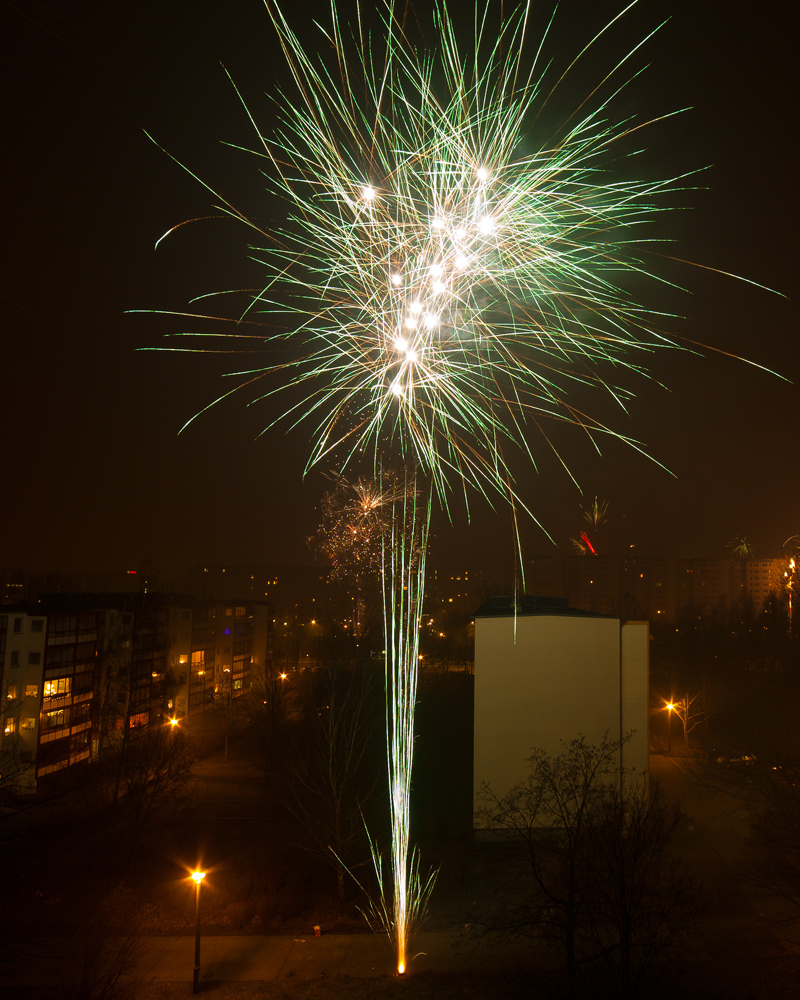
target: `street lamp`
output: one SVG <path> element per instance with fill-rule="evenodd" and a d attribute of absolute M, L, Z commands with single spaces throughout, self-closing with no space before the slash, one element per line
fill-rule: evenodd
<path fill-rule="evenodd" d="M 199 993 L 200 966 L 200 893 L 201 883 L 205 877 L 206 871 L 195 870 L 190 874 L 195 883 L 196 887 L 196 923 L 195 946 L 195 952 L 193 976 L 193 994 Z"/>
<path fill-rule="evenodd" d="M 671 721 L 672 713 L 675 707 L 673 702 L 669 702 L 666 707 L 668 711 L 668 755 L 671 755 Z"/>

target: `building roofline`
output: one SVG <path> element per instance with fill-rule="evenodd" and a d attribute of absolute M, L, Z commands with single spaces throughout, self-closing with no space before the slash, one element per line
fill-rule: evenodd
<path fill-rule="evenodd" d="M 619 616 L 577 609 L 569 607 L 567 598 L 538 595 L 526 595 L 519 597 L 500 595 L 491 597 L 475 612 L 474 618 L 521 617 L 548 616 L 559 617 L 590 618 L 619 620 Z"/>

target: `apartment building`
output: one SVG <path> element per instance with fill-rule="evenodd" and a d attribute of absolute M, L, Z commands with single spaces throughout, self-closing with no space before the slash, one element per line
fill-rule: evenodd
<path fill-rule="evenodd" d="M 3 783 L 32 791 L 40 779 L 90 759 L 92 731 L 96 720 L 97 662 L 100 616 L 94 611 L 71 612 L 67 609 L 49 613 L 36 610 L 9 609 L 9 613 L 0 616 L 0 690 L 3 702 L 3 727 L 0 745 L 0 770 Z"/>
<path fill-rule="evenodd" d="M 50 775 L 101 756 L 123 730 L 165 723 L 170 718 L 190 718 L 213 707 L 219 700 L 239 697 L 250 691 L 253 669 L 263 669 L 271 658 L 272 608 L 265 602 L 196 602 L 192 598 L 157 594 L 82 594 L 44 597 L 34 605 L 7 608 L 0 618 L 0 687 L 3 712 L 0 739 L 0 784 L 33 791 Z"/>

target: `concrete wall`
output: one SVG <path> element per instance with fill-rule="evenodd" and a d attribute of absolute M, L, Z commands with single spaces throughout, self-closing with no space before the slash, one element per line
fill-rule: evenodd
<path fill-rule="evenodd" d="M 569 741 L 582 734 L 591 742 L 599 742 L 606 730 L 613 740 L 634 729 L 637 735 L 624 747 L 622 766 L 646 772 L 648 743 L 648 622 L 622 622 L 618 619 L 540 614 L 526 617 L 477 617 L 475 625 L 475 672 L 474 769 L 476 804 L 483 783 L 490 783 L 495 794 L 501 796 L 528 775 L 527 759 L 535 747 L 556 755 L 562 751 L 561 741 Z"/>

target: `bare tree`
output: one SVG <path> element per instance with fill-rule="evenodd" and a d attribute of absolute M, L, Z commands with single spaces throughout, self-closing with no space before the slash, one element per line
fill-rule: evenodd
<path fill-rule="evenodd" d="M 493 906 L 472 923 L 486 933 L 546 939 L 557 946 L 563 954 L 569 997 L 577 995 L 579 969 L 604 967 L 612 978 L 618 995 L 628 999 L 641 994 L 648 970 L 675 943 L 693 911 L 693 889 L 678 876 L 666 850 L 680 816 L 656 799 L 649 803 L 640 776 L 620 773 L 619 756 L 623 742 L 605 737 L 596 746 L 580 737 L 564 745 L 564 751 L 555 757 L 537 749 L 529 759 L 530 775 L 502 798 L 485 789 L 485 806 L 480 813 L 481 827 L 498 831 L 505 838 L 502 872 L 506 878 Z"/>
<path fill-rule="evenodd" d="M 378 756 L 369 752 L 376 747 L 376 696 L 379 686 L 371 669 L 366 665 L 353 668 L 332 667 L 318 673 L 313 683 L 307 732 L 307 752 L 296 770 L 296 780 L 292 785 L 289 807 L 306 831 L 311 849 L 326 860 L 336 872 L 338 898 L 345 898 L 345 875 L 357 856 L 359 845 L 363 846 L 366 858 L 369 850 L 365 829 L 363 812 L 375 789 L 377 778 L 370 765 Z"/>
<path fill-rule="evenodd" d="M 223 716 L 224 728 L 224 737 L 223 741 L 224 753 L 224 761 L 228 762 L 230 736 L 237 728 L 247 707 L 246 701 L 241 697 L 241 693 L 236 693 L 233 688 L 233 681 L 230 666 L 224 666 L 219 681 L 215 686 L 213 697 L 213 703 L 215 707 Z"/>
<path fill-rule="evenodd" d="M 669 855 L 671 837 L 682 820 L 680 809 L 663 804 L 657 790 L 650 802 L 641 788 L 631 793 L 608 787 L 589 823 L 589 847 L 592 860 L 588 910 L 592 917 L 587 921 L 585 955 L 602 964 L 616 997 L 625 1000 L 648 995 L 648 977 L 657 961 L 680 945 L 701 907 L 701 897 L 697 884 L 682 872 Z"/>
<path fill-rule="evenodd" d="M 296 675 L 292 675 L 292 682 L 271 661 L 261 669 L 256 671 L 247 701 L 250 724 L 250 735 L 255 747 L 255 757 L 267 780 L 273 777 L 285 757 L 290 727 L 290 719 L 294 709 Z"/>
<path fill-rule="evenodd" d="M 58 956 L 56 965 L 62 1000 L 126 1000 L 135 996 L 136 984 L 127 978 L 141 958 L 143 937 L 140 920 L 135 916 L 135 902 L 130 892 L 120 885 L 104 896 L 73 946 L 66 955 Z"/>
<path fill-rule="evenodd" d="M 115 778 L 119 777 L 119 803 L 129 831 L 131 857 L 144 830 L 154 816 L 172 813 L 185 803 L 191 791 L 191 769 L 196 759 L 194 747 L 186 733 L 178 727 L 167 724 L 144 727 L 133 731 L 124 752 L 120 768 L 115 768 Z M 123 753 L 121 744 L 118 752 Z"/>
<path fill-rule="evenodd" d="M 707 722 L 712 713 L 712 702 L 709 684 L 703 683 L 701 687 L 693 692 L 687 691 L 681 696 L 670 701 L 673 710 L 682 723 L 684 748 L 689 748 L 689 734 L 701 724 Z"/>

